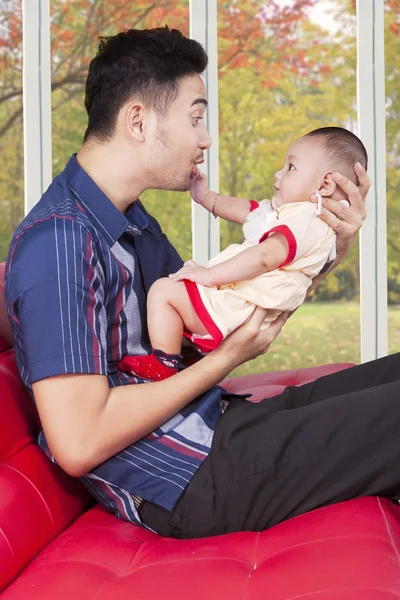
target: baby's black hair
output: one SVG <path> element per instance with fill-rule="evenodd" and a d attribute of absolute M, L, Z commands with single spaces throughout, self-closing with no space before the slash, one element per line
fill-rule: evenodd
<path fill-rule="evenodd" d="M 359 162 L 367 171 L 368 161 L 368 156 L 365 146 L 357 136 L 345 128 L 337 127 L 325 127 L 316 129 L 308 133 L 305 137 L 318 137 L 323 139 L 327 153 L 327 158 L 337 164 L 349 167 L 344 174 L 354 181 L 356 180 L 354 169 L 355 162 Z"/>

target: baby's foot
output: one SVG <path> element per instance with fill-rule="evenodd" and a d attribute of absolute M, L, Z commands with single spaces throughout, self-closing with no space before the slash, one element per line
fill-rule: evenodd
<path fill-rule="evenodd" d="M 158 350 L 153 350 L 151 354 L 147 355 L 125 356 L 118 365 L 121 370 L 132 375 L 151 381 L 158 381 L 163 380 L 176 374 L 178 370 L 180 355 L 168 355 Z"/>

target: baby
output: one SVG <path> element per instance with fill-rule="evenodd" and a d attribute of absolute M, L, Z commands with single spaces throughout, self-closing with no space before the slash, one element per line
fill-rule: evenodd
<path fill-rule="evenodd" d="M 321 196 L 348 203 L 331 175 L 337 170 L 356 182 L 353 166 L 357 161 L 367 169 L 367 155 L 364 145 L 353 133 L 338 127 L 326 127 L 312 131 L 292 144 L 288 151 L 283 168 L 275 174 L 275 195 L 272 201 L 257 202 L 222 195 L 208 189 L 207 178 L 198 171 L 193 176 L 190 191 L 193 199 L 213 214 L 226 220 L 243 224 L 244 243 L 231 245 L 202 267 L 190 260 L 176 273 L 156 281 L 149 291 L 147 302 L 149 335 L 153 350 L 150 355 L 125 357 L 119 364 L 120 369 L 136 376 L 155 381 L 169 377 L 177 372 L 179 366 L 182 335 L 190 338 L 202 352 L 215 349 L 227 335 L 247 320 L 258 305 L 269 310 L 262 327 L 266 327 L 283 311 L 293 311 L 303 302 L 313 278 L 320 273 L 325 264 L 335 258 L 335 232 L 318 217 Z M 320 201 L 317 209 L 309 200 L 314 192 Z"/>

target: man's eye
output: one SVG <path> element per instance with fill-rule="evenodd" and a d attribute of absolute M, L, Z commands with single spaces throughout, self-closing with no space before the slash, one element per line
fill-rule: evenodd
<path fill-rule="evenodd" d="M 291 162 L 289 165 L 288 171 L 294 170 L 295 168 L 293 164 Z"/>
<path fill-rule="evenodd" d="M 198 116 L 200 117 L 194 117 L 193 122 L 194 127 L 196 125 L 202 120 L 203 120 L 204 117 Z"/>

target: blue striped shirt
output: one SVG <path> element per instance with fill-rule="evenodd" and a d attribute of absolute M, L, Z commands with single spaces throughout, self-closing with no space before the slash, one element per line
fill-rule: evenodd
<path fill-rule="evenodd" d="M 6 267 L 6 304 L 13 332 L 16 358 L 22 379 L 30 390 L 33 382 L 55 375 L 81 373 L 101 374 L 107 376 L 110 387 L 133 384 L 143 384 L 143 380 L 129 376 L 118 370 L 118 363 L 126 355 L 144 354 L 150 350 L 146 321 L 146 294 L 154 281 L 180 268 L 182 261 L 153 217 L 149 215 L 139 201 L 134 202 L 123 215 L 98 187 L 72 156 L 62 174 L 57 176 L 39 202 L 21 223 L 12 239 Z M 138 496 L 171 510 L 204 459 L 209 454 L 214 431 L 221 412 L 220 402 L 222 389 L 215 386 L 149 435 L 110 458 L 81 479 L 98 501 L 121 518 L 140 523 L 133 496 Z M 53 460 L 42 431 L 38 439 L 39 444 Z"/>

